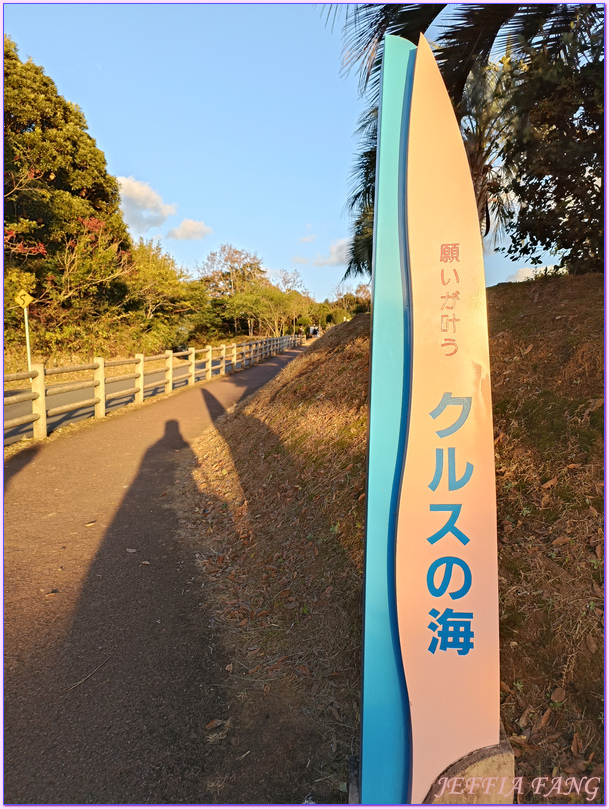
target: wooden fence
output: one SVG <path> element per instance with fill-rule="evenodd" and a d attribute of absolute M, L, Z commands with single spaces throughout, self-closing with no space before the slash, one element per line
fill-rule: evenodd
<path fill-rule="evenodd" d="M 166 351 L 162 354 L 146 357 L 142 354 L 137 354 L 131 359 L 107 361 L 99 357 L 94 358 L 92 363 L 54 368 L 45 368 L 44 364 L 32 364 L 32 370 L 4 375 L 4 383 L 30 379 L 31 391 L 4 395 L 4 407 L 25 402 L 32 402 L 32 413 L 4 421 L 4 431 L 26 424 L 33 424 L 34 439 L 42 439 L 48 435 L 47 418 L 94 406 L 94 418 L 102 418 L 106 415 L 107 403 L 111 399 L 134 397 L 132 403 L 143 403 L 145 391 L 162 387 L 165 394 L 173 391 L 174 383 L 184 382 L 188 385 L 220 375 L 231 373 L 262 361 L 271 356 L 300 344 L 303 338 L 291 335 L 277 338 L 266 338 L 238 344 L 214 346 L 209 345 L 201 349 L 190 348 L 180 352 Z M 49 407 L 49 399 L 56 395 L 94 388 L 94 397 L 56 407 Z M 145 364 L 149 362 L 164 360 L 164 380 L 145 384 Z M 48 376 L 71 374 L 93 370 L 93 376 L 81 381 L 52 384 L 45 383 Z M 106 384 L 132 380 L 133 387 L 106 393 Z M 107 376 L 106 369 L 133 365 L 133 372 Z"/>

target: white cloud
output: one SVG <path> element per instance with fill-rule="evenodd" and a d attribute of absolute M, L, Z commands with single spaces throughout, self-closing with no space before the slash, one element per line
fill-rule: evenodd
<path fill-rule="evenodd" d="M 322 256 L 318 254 L 316 258 L 312 261 L 313 266 L 335 266 L 346 265 L 348 262 L 348 253 L 350 245 L 350 238 L 343 238 L 333 242 L 330 246 L 328 256 Z"/>
<path fill-rule="evenodd" d="M 535 268 L 520 268 L 514 273 L 507 277 L 507 282 L 519 282 L 531 279 L 535 277 Z"/>
<path fill-rule="evenodd" d="M 161 226 L 170 215 L 175 214 L 178 206 L 164 203 L 160 195 L 147 184 L 131 177 L 118 177 L 121 197 L 121 204 L 126 223 L 138 234 L 143 234 L 152 228 Z"/>
<path fill-rule="evenodd" d="M 301 237 L 299 241 L 305 243 L 314 241 L 317 237 L 317 235 L 312 234 L 307 236 Z"/>
<path fill-rule="evenodd" d="M 300 264 L 311 265 L 316 267 L 327 266 L 345 266 L 348 262 L 348 253 L 350 245 L 350 238 L 344 238 L 335 241 L 330 246 L 328 256 L 323 256 L 318 253 L 315 259 L 310 259 L 296 255 L 292 257 L 292 262 Z M 307 241 L 306 237 L 300 241 Z"/>
<path fill-rule="evenodd" d="M 549 266 L 519 268 L 516 272 L 507 277 L 507 282 L 519 282 L 529 280 L 543 275 L 547 272 L 549 273 L 566 274 L 567 270 L 563 268 L 557 271 L 553 265 L 547 265 Z"/>
<path fill-rule="evenodd" d="M 171 229 L 166 237 L 177 240 L 200 240 L 214 231 L 202 221 L 197 221 L 190 219 L 184 219 L 178 227 Z"/>

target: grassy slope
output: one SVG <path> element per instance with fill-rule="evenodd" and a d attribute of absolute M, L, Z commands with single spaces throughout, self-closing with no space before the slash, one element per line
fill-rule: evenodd
<path fill-rule="evenodd" d="M 189 476 L 189 499 L 200 511 L 188 514 L 201 536 L 202 560 L 235 663 L 228 677 L 240 674 L 242 694 L 277 694 L 327 742 L 302 786 L 318 802 L 343 802 L 347 755 L 357 751 L 368 369 L 369 319 L 365 314 L 331 330 L 263 390 L 223 418 L 192 447 L 200 460 Z M 602 508 L 603 278 L 588 276 L 498 286 L 488 292 L 495 423 L 500 568 L 502 716 L 516 753 L 519 775 L 589 772 L 602 762 Z M 242 720 L 256 723 L 253 711 Z M 230 789 L 218 798 L 230 800 Z"/>

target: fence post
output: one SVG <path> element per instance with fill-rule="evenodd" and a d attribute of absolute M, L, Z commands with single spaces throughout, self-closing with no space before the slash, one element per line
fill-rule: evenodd
<path fill-rule="evenodd" d="M 188 347 L 188 385 L 195 385 L 195 347 Z"/>
<path fill-rule="evenodd" d="M 237 357 L 237 344 L 233 344 L 232 353 L 232 366 L 231 371 L 234 372 L 236 371 Z"/>
<path fill-rule="evenodd" d="M 97 364 L 98 368 L 94 369 L 93 375 L 94 381 L 98 383 L 94 390 L 94 396 L 101 400 L 95 405 L 94 416 L 96 418 L 104 418 L 106 414 L 105 380 L 105 365 L 104 358 L 100 357 L 94 357 L 93 362 Z"/>
<path fill-rule="evenodd" d="M 31 380 L 31 392 L 39 394 L 38 399 L 32 401 L 32 413 L 38 415 L 39 419 L 33 422 L 33 436 L 35 440 L 46 438 L 47 434 L 46 406 L 44 364 L 32 364 L 31 370 L 37 372 L 37 376 Z"/>
<path fill-rule="evenodd" d="M 212 377 L 213 350 L 211 345 L 206 345 L 206 366 L 205 379 L 209 381 Z"/>
<path fill-rule="evenodd" d="M 165 350 L 165 368 L 164 391 L 166 393 L 171 393 L 173 388 L 173 350 Z"/>
<path fill-rule="evenodd" d="M 220 367 L 220 375 L 226 375 L 226 346 L 227 345 L 223 344 L 219 347 L 221 348 Z"/>
<path fill-rule="evenodd" d="M 135 386 L 138 386 L 138 391 L 135 395 L 135 403 L 144 403 L 144 377 L 145 371 L 144 358 L 144 354 L 135 354 L 135 365 L 134 372 L 140 374 L 139 379 L 135 381 Z"/>

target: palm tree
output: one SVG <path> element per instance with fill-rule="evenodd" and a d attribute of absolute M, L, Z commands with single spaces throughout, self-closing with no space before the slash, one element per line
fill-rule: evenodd
<path fill-rule="evenodd" d="M 352 175 L 353 190 L 347 206 L 354 216 L 353 239 L 346 277 L 371 272 L 372 234 L 376 140 L 376 110 L 378 106 L 380 70 L 384 35 L 398 35 L 417 44 L 419 35 L 435 23 L 441 28 L 435 43 L 438 62 L 462 128 L 473 177 L 483 231 L 488 233 L 492 222 L 500 226 L 508 211 L 508 198 L 500 193 L 501 180 L 496 147 L 509 125 L 509 103 L 500 103 L 502 90 L 499 69 L 487 70 L 493 49 L 505 51 L 510 47 L 512 59 L 526 59 L 528 46 L 542 43 L 550 57 L 559 52 L 566 34 L 582 8 L 582 4 L 546 4 L 526 5 L 504 4 L 387 4 L 354 4 L 345 6 L 345 68 L 360 65 L 360 90 L 370 98 L 370 107 L 364 115 L 360 129 L 362 144 Z"/>
<path fill-rule="evenodd" d="M 360 63 L 360 86 L 363 91 L 371 85 L 373 103 L 378 101 L 378 81 L 382 56 L 384 36 L 388 34 L 400 36 L 417 44 L 420 33 L 425 33 L 434 22 L 440 27 L 440 34 L 435 39 L 438 51 L 438 61 L 450 95 L 457 110 L 469 75 L 477 61 L 484 63 L 488 61 L 494 48 L 504 52 L 510 42 L 514 58 L 526 57 L 526 46 L 543 41 L 550 57 L 558 52 L 562 45 L 563 35 L 570 32 L 572 23 L 582 8 L 582 4 L 443 4 L 347 4 L 345 15 L 345 67 Z"/>

